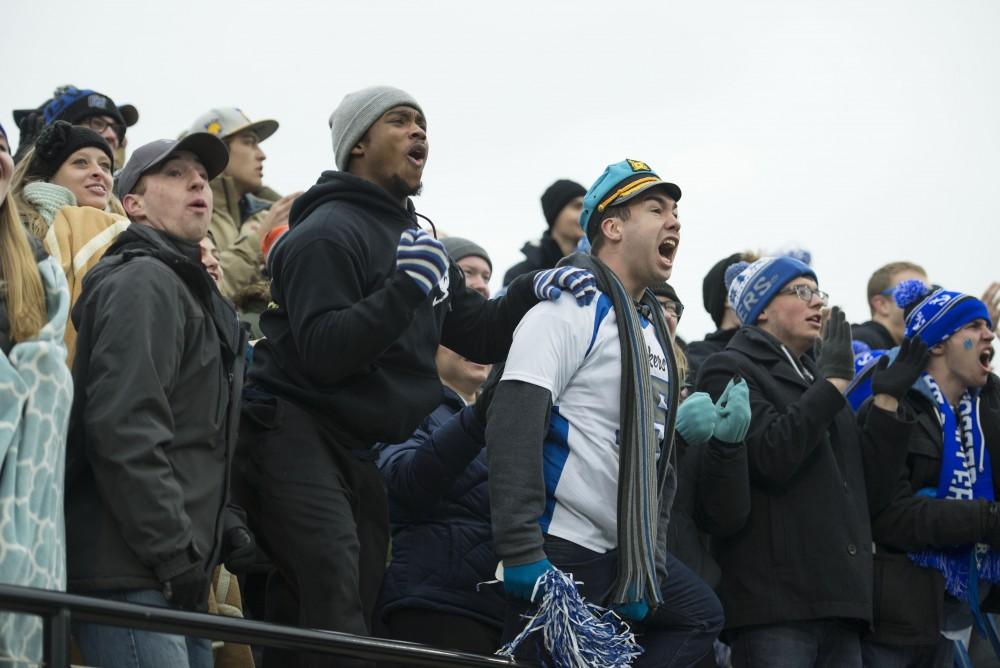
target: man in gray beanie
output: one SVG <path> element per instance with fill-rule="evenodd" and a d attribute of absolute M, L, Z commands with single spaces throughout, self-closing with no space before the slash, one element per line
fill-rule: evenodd
<path fill-rule="evenodd" d="M 434 362 L 439 343 L 483 365 L 505 358 L 517 322 L 539 299 L 554 299 L 565 289 L 581 303 L 593 298 L 593 276 L 572 266 L 534 274 L 513 283 L 503 299 L 488 301 L 467 285 L 462 271 L 450 260 L 442 243 L 419 227 L 411 196 L 418 194 L 428 154 L 427 127 L 421 106 L 407 93 L 390 87 L 372 87 L 347 95 L 329 119 L 338 171 L 328 171 L 291 206 L 289 230 L 269 255 L 272 303 L 259 320 L 265 338 L 255 346 L 240 430 L 240 446 L 234 466 L 233 486 L 276 569 L 267 585 L 269 619 L 306 627 L 370 635 L 373 609 L 382 580 L 389 534 L 386 492 L 371 449 L 375 443 L 402 443 L 440 402 L 443 391 Z M 264 651 L 267 665 L 358 666 L 364 662 Z"/>
<path fill-rule="evenodd" d="M 466 285 L 489 299 L 491 295 L 489 285 L 492 275 L 492 262 L 486 250 L 474 242 L 464 238 L 448 236 L 442 240 L 450 258 L 464 272 Z"/>

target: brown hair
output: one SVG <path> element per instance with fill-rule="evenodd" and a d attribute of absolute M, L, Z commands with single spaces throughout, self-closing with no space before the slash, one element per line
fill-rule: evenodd
<path fill-rule="evenodd" d="M 630 203 L 626 202 L 621 204 L 607 207 L 602 213 L 591 218 L 589 224 L 589 228 L 594 230 L 591 245 L 591 254 L 596 256 L 605 243 L 605 238 L 602 231 L 602 224 L 604 220 L 614 217 L 626 222 L 630 217 Z"/>
<path fill-rule="evenodd" d="M 16 342 L 24 341 L 36 336 L 45 324 L 47 318 L 44 287 L 37 268 L 37 264 L 12 196 L 9 192 L 0 205 L 0 287 L 6 300 L 11 332 L 11 339 Z"/>
<path fill-rule="evenodd" d="M 867 285 L 867 297 L 871 308 L 871 300 L 874 296 L 879 295 L 889 288 L 894 287 L 892 283 L 892 278 L 895 274 L 905 271 L 917 272 L 926 276 L 927 272 L 920 266 L 914 263 L 905 261 L 899 261 L 887 264 L 876 270 L 871 276 Z"/>

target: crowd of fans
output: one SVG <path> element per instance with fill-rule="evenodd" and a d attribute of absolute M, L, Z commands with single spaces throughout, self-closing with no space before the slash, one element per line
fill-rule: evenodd
<path fill-rule="evenodd" d="M 38 107 L 13 112 L 21 135 L 16 154 L 0 128 L 0 581 L 149 605 L 225 614 L 491 654 L 517 635 L 541 599 L 546 572 L 572 572 L 584 597 L 628 622 L 643 649 L 636 666 L 943 666 L 989 654 L 1000 591 L 1000 379 L 992 372 L 993 340 L 1000 321 L 1000 283 L 979 297 L 935 285 L 918 263 L 898 260 L 874 270 L 867 288 L 869 320 L 854 326 L 823 290 L 808 253 L 734 252 L 707 270 L 701 299 L 718 330 L 689 343 L 675 335 L 686 306 L 669 283 L 681 239 L 680 188 L 637 159 L 614 162 L 588 187 L 559 178 L 540 197 L 546 228 L 491 296 L 492 256 L 475 241 L 440 232 L 413 207 L 428 156 L 427 125 L 419 102 L 403 90 L 380 85 L 348 94 L 330 116 L 335 166 L 312 186 L 283 196 L 263 184 L 264 144 L 280 127 L 230 106 L 211 109 L 167 138 L 126 151 L 139 111 L 96 91 L 65 86 Z M 80 662 L 96 666 L 368 666 L 366 661 L 233 645 L 134 629 L 77 622 L 72 633 Z M 40 619 L 0 612 L 0 660 L 38 662 L 43 639 Z M 517 657 L 546 661 L 543 643 L 520 644 Z"/>

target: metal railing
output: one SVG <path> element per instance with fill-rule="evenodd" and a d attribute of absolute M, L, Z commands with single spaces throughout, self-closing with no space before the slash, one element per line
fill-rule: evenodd
<path fill-rule="evenodd" d="M 475 667 L 532 665 L 506 658 L 439 649 L 413 643 L 360 636 L 338 632 L 295 628 L 263 622 L 113 601 L 41 589 L 0 584 L 0 610 L 38 615 L 42 617 L 44 626 L 43 664 L 48 667 L 69 667 L 70 629 L 72 620 L 199 637 L 231 642 L 379 661 L 389 660 L 420 666 L 456 666 Z"/>

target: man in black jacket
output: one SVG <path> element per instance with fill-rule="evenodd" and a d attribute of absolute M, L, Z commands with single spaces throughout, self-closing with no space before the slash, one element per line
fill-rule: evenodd
<path fill-rule="evenodd" d="M 928 279 L 925 270 L 918 265 L 910 262 L 902 261 L 887 264 L 876 270 L 871 276 L 867 284 L 867 298 L 872 319 L 862 324 L 852 326 L 853 339 L 865 343 L 872 350 L 887 350 L 899 345 L 904 335 L 903 311 L 894 301 L 893 292 L 897 285 L 906 280 L 919 280 L 927 283 Z"/>
<path fill-rule="evenodd" d="M 689 342 L 685 350 L 688 366 L 687 380 L 692 386 L 696 380 L 701 365 L 707 357 L 724 349 L 740 326 L 740 322 L 728 301 L 725 280 L 725 271 L 731 266 L 742 261 L 750 262 L 757 259 L 756 255 L 747 252 L 733 254 L 717 262 L 709 271 L 703 279 L 703 302 L 705 310 L 709 313 L 717 329 L 706 335 L 703 340 Z"/>
<path fill-rule="evenodd" d="M 504 276 L 503 285 L 507 285 L 523 273 L 555 267 L 562 258 L 576 251 L 577 244 L 583 235 L 578 223 L 586 190 L 582 185 L 568 179 L 559 179 L 547 188 L 541 198 L 542 209 L 548 228 L 537 243 L 525 243 L 521 250 L 526 258 L 510 268 Z"/>
<path fill-rule="evenodd" d="M 875 635 L 864 643 L 865 665 L 942 667 L 953 665 L 954 643 L 941 635 L 941 630 L 967 628 L 973 624 L 967 593 L 971 549 L 980 547 L 978 580 L 983 593 L 1000 566 L 1000 507 L 996 502 L 1000 488 L 1000 381 L 991 371 L 992 323 L 986 304 L 970 295 L 904 283 L 906 307 L 906 337 L 919 336 L 931 349 L 925 372 L 908 390 L 902 402 L 917 421 L 906 444 L 906 463 L 896 479 L 890 504 L 874 518 L 872 528 L 877 547 L 875 558 Z M 994 612 L 1000 610 L 1000 599 L 993 588 L 981 607 Z M 870 402 L 861 408 L 861 416 L 872 410 Z"/>
<path fill-rule="evenodd" d="M 267 588 L 270 618 L 307 627 L 368 634 L 387 552 L 388 526 L 385 490 L 370 447 L 377 442 L 403 442 L 441 401 L 441 385 L 434 365 L 439 343 L 472 361 L 491 364 L 505 356 L 516 323 L 541 297 L 556 298 L 561 289 L 570 289 L 584 303 L 593 298 L 593 277 L 572 267 L 529 275 L 513 283 L 503 299 L 489 301 L 465 285 L 462 270 L 449 261 L 443 245 L 419 227 L 410 196 L 418 194 L 428 151 L 426 123 L 421 107 L 409 94 L 391 87 L 374 87 L 348 94 L 330 118 L 338 172 L 325 172 L 314 187 L 297 199 L 290 216 L 290 229 L 268 256 L 273 304 L 260 318 L 265 339 L 256 345 L 241 431 L 239 481 L 252 524 L 277 567 Z M 289 666 L 294 658 L 280 655 L 274 660 Z"/>
<path fill-rule="evenodd" d="M 822 308 L 828 297 L 818 289 L 815 272 L 806 264 L 786 256 L 741 265 L 729 288 L 729 300 L 744 326 L 734 336 L 724 352 L 709 357 L 700 371 L 698 388 L 717 398 L 734 375 L 741 375 L 749 384 L 752 420 L 746 440 L 751 490 L 750 515 L 743 530 L 715 544 L 722 575 L 720 590 L 735 666 L 771 665 L 780 656 L 782 666 L 861 666 L 860 634 L 872 623 L 872 561 L 869 513 L 883 509 L 889 494 L 877 495 L 879 478 L 894 480 L 903 459 L 898 447 L 876 447 L 881 441 L 869 435 L 905 437 L 909 425 L 895 415 L 895 399 L 881 392 L 865 426 L 860 429 L 842 393 L 854 373 L 849 326 L 838 308 L 833 309 L 822 336 L 822 348 L 815 362 L 806 354 L 821 336 Z M 895 364 L 879 373 L 915 378 L 914 365 Z"/>
<path fill-rule="evenodd" d="M 88 272 L 72 318 L 79 331 L 74 369 L 75 395 L 66 461 L 66 516 L 69 589 L 117 600 L 204 611 L 212 569 L 223 559 L 237 571 L 253 559 L 252 539 L 227 504 L 227 484 L 236 431 L 244 344 L 232 306 L 224 300 L 200 263 L 199 241 L 205 234 L 213 205 L 208 180 L 223 170 L 228 157 L 224 144 L 209 134 L 193 134 L 180 141 L 162 140 L 140 147 L 118 177 L 118 193 L 133 224 L 119 236 L 98 265 Z M 210 641 L 86 623 L 77 625 L 76 634 L 85 662 L 91 665 L 142 665 L 211 666 Z"/>

